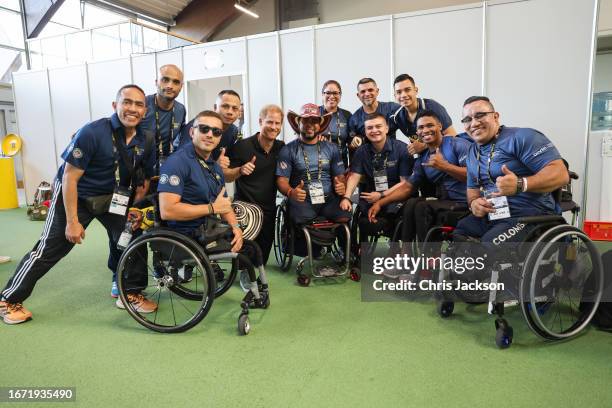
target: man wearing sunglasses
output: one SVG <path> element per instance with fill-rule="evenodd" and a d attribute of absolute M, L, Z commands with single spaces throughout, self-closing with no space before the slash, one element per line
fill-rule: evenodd
<path fill-rule="evenodd" d="M 241 250 L 243 242 L 242 232 L 232 209 L 230 200 L 225 192 L 223 172 L 219 164 L 213 159 L 212 154 L 220 142 L 223 132 L 222 128 L 223 122 L 221 117 L 218 113 L 211 111 L 203 111 L 197 115 L 189 132 L 192 138 L 192 143 L 184 146 L 167 159 L 161 169 L 158 189 L 159 195 L 160 214 L 163 220 L 167 221 L 168 226 L 183 234 L 197 238 L 199 227 L 206 223 L 208 216 L 219 214 L 232 227 L 233 237 L 231 244 L 231 251 L 236 252 Z"/>
<path fill-rule="evenodd" d="M 459 222 L 455 231 L 455 235 L 481 238 L 483 242 L 491 243 L 497 247 L 504 242 L 521 242 L 535 225 L 518 222 L 519 217 L 554 214 L 559 212 L 551 193 L 569 182 L 569 174 L 556 147 L 546 136 L 534 129 L 508 127 L 500 125 L 500 116 L 489 99 L 483 96 L 472 96 L 464 102 L 462 123 L 466 132 L 475 142 L 469 150 L 467 161 L 467 203 L 472 214 Z"/>
<path fill-rule="evenodd" d="M 220 141 L 214 150 L 211 154 L 212 159 L 216 161 L 224 171 L 229 167 L 230 161 L 228 156 L 230 148 L 238 141 L 239 129 L 234 124 L 239 117 L 241 109 L 241 101 L 238 93 L 230 89 L 219 91 L 214 106 L 214 110 L 222 119 L 222 136 Z M 191 143 L 191 129 L 195 120 L 195 118 L 186 124 L 181 131 L 180 141 L 179 144 L 182 145 Z"/>
<path fill-rule="evenodd" d="M 452 125 L 452 121 L 444 106 L 432 99 L 422 98 L 417 97 L 419 90 L 415 83 L 414 78 L 407 74 L 399 74 L 394 81 L 394 89 L 396 101 L 402 106 L 392 114 L 392 119 L 395 125 L 410 141 L 408 149 L 411 155 L 418 154 L 426 150 L 428 145 L 418 139 L 416 129 L 416 119 L 420 113 L 426 110 L 431 111 L 438 117 L 442 127 L 442 133 L 446 136 L 448 135 L 453 136 L 457 134 Z"/>
<path fill-rule="evenodd" d="M 176 100 L 183 86 L 183 73 L 177 66 L 170 64 L 161 66 L 156 81 L 157 93 L 146 96 L 146 101 L 147 111 L 140 125 L 143 130 L 151 132 L 155 135 L 155 148 L 157 161 L 156 168 L 156 174 L 159 174 L 159 168 L 164 161 L 175 150 L 174 142 L 179 136 L 180 131 L 185 122 L 186 114 L 185 106 Z"/>

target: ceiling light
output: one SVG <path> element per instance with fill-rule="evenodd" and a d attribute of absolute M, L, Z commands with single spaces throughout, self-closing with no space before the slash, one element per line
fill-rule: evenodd
<path fill-rule="evenodd" d="M 235 8 L 255 18 L 259 18 L 259 15 L 248 9 L 240 5 L 240 1 L 239 1 L 234 4 L 234 6 Z"/>

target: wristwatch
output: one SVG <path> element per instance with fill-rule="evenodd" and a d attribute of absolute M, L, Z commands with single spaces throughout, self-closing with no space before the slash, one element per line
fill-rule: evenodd
<path fill-rule="evenodd" d="M 523 178 L 517 178 L 517 182 L 516 193 L 519 193 L 524 191 L 524 183 Z"/>
<path fill-rule="evenodd" d="M 231 227 L 236 228 L 241 228 L 240 224 L 238 223 L 234 223 L 236 224 L 231 224 L 230 223 Z"/>

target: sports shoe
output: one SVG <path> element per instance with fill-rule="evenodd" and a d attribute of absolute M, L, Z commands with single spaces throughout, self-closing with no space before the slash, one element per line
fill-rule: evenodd
<path fill-rule="evenodd" d="M 145 298 L 145 296 L 141 293 L 128 293 L 128 300 L 134 308 L 136 312 L 141 313 L 151 313 L 157 310 L 157 304 Z M 121 309 L 126 309 L 122 301 L 119 297 L 116 302 L 116 306 Z"/>
<path fill-rule="evenodd" d="M 3 313 L 3 319 L 6 324 L 17 324 L 22 323 L 32 318 L 32 313 L 23 307 L 22 303 L 13 303 L 3 302 L 6 306 Z"/>
<path fill-rule="evenodd" d="M 112 283 L 111 292 L 111 297 L 116 298 L 120 297 L 119 296 L 119 292 L 117 282 L 113 281 Z"/>
<path fill-rule="evenodd" d="M 7 303 L 6 301 L 0 301 L 0 316 L 4 316 L 5 312 L 6 314 Z"/>

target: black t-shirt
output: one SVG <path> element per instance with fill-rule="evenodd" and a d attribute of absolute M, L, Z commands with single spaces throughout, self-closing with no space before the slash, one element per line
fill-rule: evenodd
<path fill-rule="evenodd" d="M 254 172 L 248 176 L 240 176 L 236 181 L 236 188 L 235 199 L 253 203 L 260 205 L 265 212 L 274 212 L 276 205 L 276 194 L 277 190 L 275 173 L 279 152 L 284 145 L 284 141 L 275 140 L 270 152 L 266 153 L 259 143 L 258 138 L 259 133 L 238 142 L 232 147 L 230 155 L 230 167 L 233 168 L 241 166 L 250 161 L 255 155 L 256 159 Z"/>

